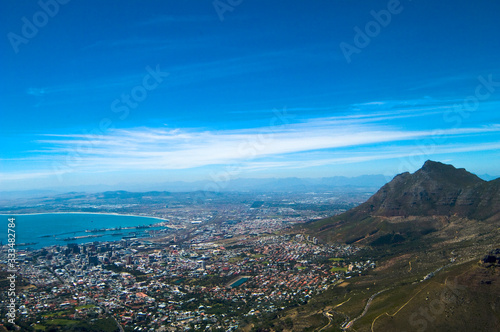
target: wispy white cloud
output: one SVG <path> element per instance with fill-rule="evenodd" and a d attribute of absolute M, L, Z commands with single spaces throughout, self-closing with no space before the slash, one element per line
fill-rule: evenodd
<path fill-rule="evenodd" d="M 209 130 L 197 128 L 150 128 L 112 129 L 97 135 L 75 134 L 42 134 L 36 142 L 38 148 L 29 152 L 30 157 L 23 156 L 38 168 L 0 173 L 0 180 L 31 179 L 74 173 L 127 171 L 136 172 L 151 170 L 186 170 L 207 167 L 223 167 L 227 165 L 237 165 L 239 170 L 254 171 L 258 170 L 286 168 L 292 169 L 390 159 L 425 154 L 429 156 L 484 151 L 498 151 L 500 147 L 498 140 L 500 125 L 450 127 L 434 131 L 433 126 L 421 125 L 429 118 L 434 119 L 448 109 L 452 108 L 453 100 L 446 103 L 430 100 L 411 101 L 411 107 L 404 107 L 396 101 L 367 103 L 368 111 L 299 121 L 284 112 L 275 111 L 267 127 L 220 130 Z M 403 124 L 415 121 L 420 122 L 419 126 L 408 128 Z M 374 110 L 370 107 L 389 106 Z M 420 149 L 419 145 L 425 145 L 425 149 Z"/>
<path fill-rule="evenodd" d="M 319 155 L 315 158 L 302 159 L 296 160 L 268 161 L 259 161 L 242 164 L 240 168 L 242 171 L 247 170 L 251 171 L 258 170 L 283 169 L 299 169 L 323 166 L 333 166 L 343 164 L 354 164 L 364 162 L 422 156 L 430 159 L 434 156 L 452 154 L 474 152 L 493 151 L 500 150 L 500 143 L 496 142 L 491 142 L 483 144 L 438 144 L 430 146 L 421 146 L 417 145 L 411 146 L 399 146 L 387 149 L 382 152 L 374 149 L 366 149 L 348 154 L 342 153 L 333 153 L 337 156 L 330 158 Z"/>
<path fill-rule="evenodd" d="M 46 178 L 56 176 L 60 176 L 69 173 L 73 172 L 69 169 L 65 170 L 49 170 L 41 172 L 34 171 L 24 172 L 16 171 L 18 172 L 0 173 L 0 182 L 12 182 L 26 180 L 32 180 L 42 178 Z"/>
<path fill-rule="evenodd" d="M 45 157 L 63 162 L 67 155 L 74 155 L 78 159 L 77 166 L 85 170 L 100 169 L 114 170 L 175 169 L 183 169 L 214 165 L 251 162 L 274 157 L 305 153 L 313 151 L 323 151 L 323 156 L 315 160 L 309 160 L 309 164 L 317 162 L 322 163 L 329 159 L 324 157 L 336 149 L 367 147 L 381 143 L 401 145 L 405 142 L 432 138 L 438 135 L 442 137 L 459 137 L 500 132 L 500 126 L 494 125 L 483 127 L 455 128 L 441 130 L 437 132 L 433 130 L 402 130 L 380 125 L 364 123 L 360 119 L 325 118 L 312 120 L 302 123 L 276 123 L 279 125 L 261 128 L 215 131 L 179 130 L 141 128 L 126 130 L 111 130 L 108 134 L 95 137 L 82 135 L 48 135 L 38 142 L 45 147 L 38 153 L 44 153 Z M 380 152 L 370 156 L 337 158 L 326 162 L 346 160 L 352 162 L 380 158 Z M 472 151 L 479 148 L 492 149 L 490 145 L 471 145 L 460 148 Z M 401 151 L 408 148 L 401 146 Z"/>
<path fill-rule="evenodd" d="M 148 64 L 154 69 L 157 65 L 163 71 L 172 74 L 169 79 L 162 83 L 161 87 L 166 87 L 184 86 L 226 77 L 236 76 L 248 73 L 262 72 L 283 65 L 282 57 L 291 51 L 278 51 L 274 52 L 264 52 L 244 56 L 224 58 L 225 59 L 204 61 L 196 63 L 169 65 L 154 63 Z M 146 65 L 142 70 L 111 76 L 106 76 L 85 80 L 79 79 L 73 82 L 66 82 L 65 84 L 39 87 L 31 86 L 26 89 L 26 94 L 38 97 L 56 97 L 59 103 L 64 102 L 68 104 L 74 102 L 75 94 L 84 95 L 87 100 L 104 96 L 112 101 L 115 96 L 109 97 L 108 93 L 121 88 L 130 89 L 140 83 L 147 73 Z M 154 52 L 159 49 L 170 49 L 189 48 L 207 46 L 208 40 L 194 40 L 187 43 L 183 41 L 147 40 L 141 39 L 135 40 L 123 40 L 101 41 L 88 47 L 113 47 L 122 52 L 124 48 L 129 49 L 135 49 L 139 52 L 144 53 Z M 69 93 L 69 99 L 62 98 Z"/>
<path fill-rule="evenodd" d="M 40 97 L 45 95 L 47 91 L 43 88 L 29 87 L 31 88 L 28 88 L 26 92 L 27 92 L 28 95 L 32 95 L 35 96 Z"/>

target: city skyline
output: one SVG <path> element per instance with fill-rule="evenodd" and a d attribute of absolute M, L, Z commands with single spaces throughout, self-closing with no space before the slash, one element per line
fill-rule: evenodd
<path fill-rule="evenodd" d="M 500 175 L 500 119 L 495 111 L 500 105 L 499 43 L 496 34 L 500 26 L 496 17 L 500 4 L 493 2 L 444 1 L 438 4 L 428 1 L 320 2 L 207 1 L 191 6 L 184 2 L 109 3 L 44 0 L 31 3 L 7 2 L 0 23 L 5 37 L 1 45 L 5 65 L 1 83 L 1 126 L 3 142 L 0 173 L 1 190 L 21 190 L 96 185 L 118 186 L 126 184 L 246 178 L 357 176 L 368 174 L 392 175 L 419 169 L 427 158 L 448 163 L 480 174 Z"/>

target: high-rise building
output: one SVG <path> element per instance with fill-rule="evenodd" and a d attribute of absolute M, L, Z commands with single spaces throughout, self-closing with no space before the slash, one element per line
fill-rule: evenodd
<path fill-rule="evenodd" d="M 95 266 L 99 264 L 99 261 L 97 256 L 90 256 L 89 255 L 88 260 L 89 265 L 93 265 Z"/>

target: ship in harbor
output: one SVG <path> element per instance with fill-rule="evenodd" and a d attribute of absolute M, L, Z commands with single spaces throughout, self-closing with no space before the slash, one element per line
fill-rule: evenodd
<path fill-rule="evenodd" d="M 130 235 L 123 236 L 122 239 L 130 239 L 138 237 L 136 236 L 138 235 L 134 232 L 130 233 L 128 234 Z"/>
<path fill-rule="evenodd" d="M 18 243 L 15 245 L 20 246 L 29 246 L 38 244 L 38 242 L 28 242 L 26 243 Z"/>
<path fill-rule="evenodd" d="M 102 235 L 83 235 L 85 236 L 80 236 L 70 237 L 62 239 L 64 241 L 71 241 L 83 239 L 90 238 L 95 238 L 104 236 Z"/>

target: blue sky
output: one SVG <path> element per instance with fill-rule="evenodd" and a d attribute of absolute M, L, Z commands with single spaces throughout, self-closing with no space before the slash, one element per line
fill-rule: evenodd
<path fill-rule="evenodd" d="M 0 183 L 2 190 L 21 190 L 99 184 L 118 186 L 129 183 L 157 183 L 163 181 L 223 180 L 228 178 L 352 176 L 367 174 L 394 174 L 418 169 L 426 159 L 444 161 L 480 174 L 500 175 L 500 76 L 499 1 L 432 1 L 428 0 L 374 1 L 250 1 L 246 0 L 194 1 L 8 1 L 2 3 L 0 26 L 2 30 L 0 96 L 2 146 L 0 160 Z"/>

